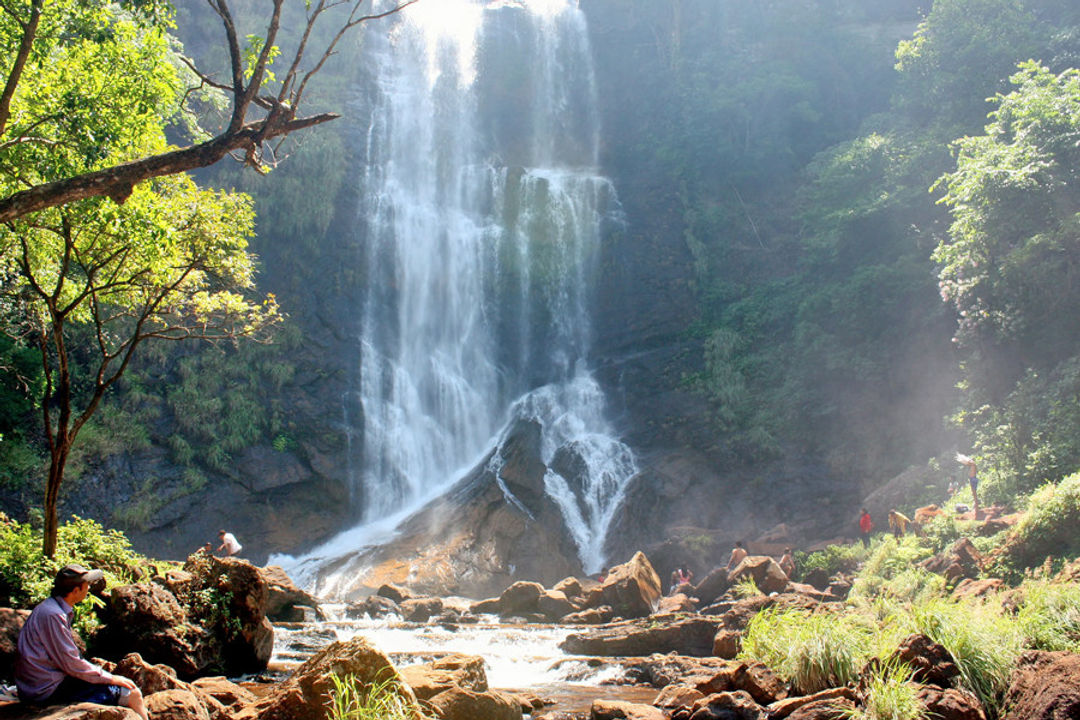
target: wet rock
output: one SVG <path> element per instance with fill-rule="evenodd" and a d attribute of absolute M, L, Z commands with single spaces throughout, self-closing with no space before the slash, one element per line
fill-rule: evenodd
<path fill-rule="evenodd" d="M 479 693 L 458 687 L 454 687 L 439 694 L 429 700 L 430 705 L 442 720 L 521 720 L 523 714 L 521 706 L 516 699 L 506 694 L 494 691 Z"/>
<path fill-rule="evenodd" d="M 385 583 L 379 587 L 375 594 L 377 596 L 387 598 L 398 604 L 408 599 L 412 599 L 415 596 L 405 587 L 391 583 Z"/>
<path fill-rule="evenodd" d="M 499 610 L 500 614 L 506 615 L 539 612 L 539 599 L 545 592 L 543 587 L 538 582 L 520 581 L 514 583 L 505 589 L 499 598 Z"/>
<path fill-rule="evenodd" d="M 590 608 L 574 613 L 567 614 L 561 618 L 559 622 L 565 624 L 576 624 L 593 625 L 606 623 L 612 620 L 614 616 L 613 609 L 609 606 L 604 605 L 594 608 Z"/>
<path fill-rule="evenodd" d="M 613 567 L 601 585 L 601 593 L 602 603 L 612 606 L 617 614 L 627 617 L 642 617 L 650 614 L 657 605 L 662 595 L 662 588 L 659 577 L 643 553 L 638 552 L 626 563 Z"/>
<path fill-rule="evenodd" d="M 483 657 L 453 654 L 435 660 L 429 663 L 407 666 L 400 669 L 400 673 L 403 679 L 412 689 L 417 698 L 421 700 L 428 700 L 438 694 L 455 687 L 460 687 L 476 692 L 485 692 L 488 688 Z"/>
<path fill-rule="evenodd" d="M 196 695 L 188 690 L 176 689 L 157 692 L 146 697 L 146 704 L 149 715 L 156 720 L 210 720 L 210 716 L 207 710 Z"/>
<path fill-rule="evenodd" d="M 654 706 L 634 703 L 598 699 L 593 702 L 590 711 L 590 720 L 667 720 L 666 714 Z"/>
<path fill-rule="evenodd" d="M 400 676 L 386 655 L 372 646 L 366 639 L 358 636 L 347 642 L 335 642 L 299 666 L 289 678 L 277 686 L 262 698 L 233 713 L 233 720 L 327 720 L 331 715 L 330 698 L 334 688 L 332 675 L 342 678 L 351 675 L 360 687 L 368 686 L 376 682 L 389 683 L 388 688 L 398 699 L 407 712 L 419 720 L 420 714 L 415 696 L 410 688 L 402 682 Z"/>
<path fill-rule="evenodd" d="M 680 684 L 692 687 L 707 680 L 731 665 L 728 661 L 709 657 L 693 657 L 675 654 L 661 654 L 657 653 L 646 657 L 627 660 L 624 665 L 627 679 L 640 684 L 647 684 L 657 688 L 663 688 L 671 684 Z"/>
<path fill-rule="evenodd" d="M 683 655 L 706 656 L 711 655 L 718 624 L 717 620 L 700 616 L 685 617 L 670 615 L 617 623 L 569 635 L 559 646 L 566 652 L 583 655 L 642 656 L 657 653 L 676 652 Z"/>
<path fill-rule="evenodd" d="M 769 556 L 757 555 L 751 555 L 743 559 L 730 573 L 729 582 L 733 585 L 747 578 L 753 579 L 757 587 L 766 594 L 775 592 L 780 593 L 785 591 L 789 582 L 788 578 L 775 560 Z"/>
<path fill-rule="evenodd" d="M 437 615 L 443 611 L 443 601 L 439 598 L 414 598 L 402 601 L 399 605 L 400 611 L 404 620 L 412 622 L 426 622 L 428 619 Z"/>
<path fill-rule="evenodd" d="M 1005 706 L 1009 709 L 1003 720 L 1071 720 L 1080 716 L 1080 655 L 1066 652 L 1029 651 L 1022 655 L 1010 678 L 1010 685 L 1005 697 Z"/>
<path fill-rule="evenodd" d="M 540 613 L 544 615 L 548 620 L 557 620 L 573 612 L 577 609 L 562 591 L 554 590 L 544 590 L 537 601 L 537 607 Z"/>
<path fill-rule="evenodd" d="M 487 614 L 498 614 L 500 607 L 500 598 L 488 598 L 472 604 L 469 609 L 470 613 L 478 615 Z"/>
<path fill-rule="evenodd" d="M 309 593 L 296 586 L 284 569 L 278 566 L 268 566 L 260 569 L 261 575 L 267 586 L 267 596 L 266 603 L 263 609 L 263 614 L 272 621 L 288 622 L 293 621 L 303 621 L 303 617 L 298 615 L 295 609 L 299 606 L 314 608 L 319 619 L 325 619 L 320 609 L 318 600 Z"/>
<path fill-rule="evenodd" d="M 815 703 L 826 704 L 830 701 L 845 700 L 852 704 L 857 699 L 854 692 L 848 687 L 830 689 L 809 695 L 790 698 L 776 701 L 768 706 L 770 720 L 782 720 L 788 717 L 801 708 Z"/>
<path fill-rule="evenodd" d="M 925 686 L 918 691 L 918 698 L 924 705 L 930 716 L 936 720 L 985 720 L 985 716 L 978 700 L 972 694 L 953 688 L 944 689 L 932 686 Z M 1027 720 L 1038 720 L 1037 716 L 1025 716 Z"/>
<path fill-rule="evenodd" d="M 959 676 L 959 670 L 947 649 L 924 635 L 917 634 L 909 636 L 902 641 L 892 658 L 906 664 L 914 670 L 912 679 L 916 682 L 944 687 L 950 687 L 952 678 Z"/>
<path fill-rule="evenodd" d="M 360 619 L 366 616 L 373 619 L 383 617 L 390 614 L 401 614 L 400 608 L 397 603 L 389 598 L 377 595 L 372 595 L 358 602 L 350 603 L 345 610 L 346 617 L 353 619 Z"/>
<path fill-rule="evenodd" d="M 784 592 L 802 595 L 818 602 L 838 602 L 840 599 L 827 589 L 825 590 L 819 590 L 812 585 L 804 583 L 789 582 Z"/>

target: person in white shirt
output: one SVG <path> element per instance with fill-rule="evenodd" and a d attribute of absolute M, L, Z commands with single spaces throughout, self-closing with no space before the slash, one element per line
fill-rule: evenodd
<path fill-rule="evenodd" d="M 219 553 L 223 553 L 223 557 L 232 557 L 237 555 L 241 551 L 242 547 L 233 534 L 223 529 L 219 531 L 219 536 L 221 543 L 217 550 Z"/>

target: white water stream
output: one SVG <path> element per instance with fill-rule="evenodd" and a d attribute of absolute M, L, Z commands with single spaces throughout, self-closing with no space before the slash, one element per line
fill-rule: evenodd
<path fill-rule="evenodd" d="M 604 567 L 603 541 L 628 479 L 637 471 L 634 457 L 606 418 L 604 394 L 589 371 L 591 288 L 605 224 L 621 222 L 614 187 L 597 171 L 599 136 L 595 84 L 584 16 L 574 0 L 426 0 L 397 15 L 388 38 L 384 26 L 365 35 L 360 63 L 369 72 L 354 91 L 360 208 L 356 223 L 359 269 L 366 288 L 354 381 L 342 404 L 349 445 L 349 477 L 359 525 L 301 558 L 272 558 L 300 582 L 322 593 L 333 593 L 344 557 L 387 540 L 398 522 L 449 487 L 499 444 L 516 419 L 535 419 L 542 425 L 542 460 L 549 464 L 560 448 L 577 456 L 582 473 L 567 478 L 549 469 L 544 487 L 560 506 L 587 573 Z"/>

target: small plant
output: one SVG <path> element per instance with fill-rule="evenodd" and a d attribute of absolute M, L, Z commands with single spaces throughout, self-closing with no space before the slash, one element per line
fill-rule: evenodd
<path fill-rule="evenodd" d="M 881 663 L 876 663 L 870 675 L 866 680 L 862 707 L 844 712 L 851 720 L 925 720 L 928 716 L 927 710 L 918 697 L 918 686 L 911 682 L 913 671 L 910 667 L 897 661 L 889 661 Z"/>
<path fill-rule="evenodd" d="M 758 587 L 753 577 L 748 575 L 739 580 L 732 589 L 734 595 L 738 598 L 743 599 L 758 596 L 764 594 Z"/>
<path fill-rule="evenodd" d="M 331 720 L 411 720 L 414 715 L 407 701 L 399 692 L 399 684 L 397 678 L 392 676 L 377 680 L 365 686 L 352 674 L 347 674 L 343 677 L 333 672 L 330 676 L 333 686 L 329 694 Z"/>
<path fill-rule="evenodd" d="M 830 545 L 819 551 L 808 553 L 796 552 L 794 558 L 798 571 L 796 577 L 802 582 L 810 573 L 819 570 L 829 577 L 841 572 L 846 573 L 853 573 L 867 557 L 868 551 L 862 544 L 851 544 L 849 545 Z"/>

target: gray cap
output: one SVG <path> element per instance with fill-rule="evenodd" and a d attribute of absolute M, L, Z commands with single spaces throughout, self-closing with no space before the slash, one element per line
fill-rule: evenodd
<path fill-rule="evenodd" d="M 72 586 L 86 582 L 95 582 L 104 578 L 102 570 L 98 569 L 88 569 L 78 564 L 71 563 L 58 570 L 54 583 Z"/>

